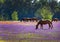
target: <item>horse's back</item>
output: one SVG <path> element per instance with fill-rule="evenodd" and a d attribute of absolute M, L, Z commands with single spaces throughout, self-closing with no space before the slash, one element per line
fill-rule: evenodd
<path fill-rule="evenodd" d="M 48 20 L 47 20 L 41 20 L 37 23 L 40 24 L 48 24 L 52 22 Z"/>

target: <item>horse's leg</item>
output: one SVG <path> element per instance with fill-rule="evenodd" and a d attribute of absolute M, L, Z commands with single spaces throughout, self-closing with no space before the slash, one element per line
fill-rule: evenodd
<path fill-rule="evenodd" d="M 36 27 L 36 29 L 38 29 L 38 25 L 40 24 L 37 24 Z"/>
<path fill-rule="evenodd" d="M 41 24 L 41 29 L 43 29 L 43 24 Z"/>
<path fill-rule="evenodd" d="M 49 23 L 49 30 L 51 26 Z"/>
<path fill-rule="evenodd" d="M 30 19 L 30 23 L 32 20 L 33 19 Z"/>
<path fill-rule="evenodd" d="M 53 26 L 51 22 L 49 25 L 49 30 L 51 28 L 52 30 Z"/>
<path fill-rule="evenodd" d="M 51 22 L 51 30 L 53 28 L 53 24 Z"/>

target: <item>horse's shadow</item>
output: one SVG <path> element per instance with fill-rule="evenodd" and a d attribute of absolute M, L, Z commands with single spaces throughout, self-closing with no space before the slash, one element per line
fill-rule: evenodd
<path fill-rule="evenodd" d="M 47 29 L 41 29 L 44 30 L 49 30 Z"/>
<path fill-rule="evenodd" d="M 40 30 L 49 30 L 49 28 L 47 29 L 41 29 L 40 27 Z M 35 28 L 35 30 L 36 30 L 36 29 Z M 38 29 L 37 28 L 37 30 L 38 30 Z"/>

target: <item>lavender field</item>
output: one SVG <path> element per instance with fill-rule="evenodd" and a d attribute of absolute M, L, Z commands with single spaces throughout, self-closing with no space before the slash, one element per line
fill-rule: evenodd
<path fill-rule="evenodd" d="M 45 29 L 41 29 L 39 25 L 39 27 L 36 31 L 35 27 L 36 28 L 35 24 L 36 26 L 37 22 L 26 22 L 14 21 L 16 22 L 13 21 L 12 23 L 8 22 L 9 23 L 1 22 L 0 23 L 0 40 L 6 40 L 3 42 L 7 41 L 6 42 L 29 42 L 27 41 L 32 42 L 39 42 L 37 41 L 41 42 L 39 40 L 60 40 L 60 21 L 56 22 L 53 22 L 53 28 L 51 29 L 47 29 L 49 28 L 47 23 L 45 26 L 44 24 L 43 28 Z M 11 41 L 12 39 L 14 41 Z M 55 42 L 57 42 L 57 41 L 53 41 Z M 46 41 L 42 41 L 44 42 Z M 52 41 L 50 41 L 52 42 L 54 42 Z M 9 41 L 9 40 L 10 40 L 10 41 Z"/>

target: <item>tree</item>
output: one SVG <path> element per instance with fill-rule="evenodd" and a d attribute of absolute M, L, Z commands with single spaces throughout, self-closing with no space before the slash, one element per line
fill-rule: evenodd
<path fill-rule="evenodd" d="M 53 16 L 53 14 L 50 9 L 51 8 L 45 6 L 41 8 L 36 11 L 36 14 L 38 14 L 34 16 L 38 16 L 37 15 L 39 16 L 43 19 L 51 20 Z"/>
<path fill-rule="evenodd" d="M 17 22 L 18 18 L 18 12 L 16 11 L 15 10 L 12 14 L 12 20 L 16 20 Z"/>
<path fill-rule="evenodd" d="M 6 1 L 4 0 L 0 0 L 0 3 L 4 3 Z"/>
<path fill-rule="evenodd" d="M 2 14 L 0 14 L 0 21 L 3 21 L 4 19 Z"/>

